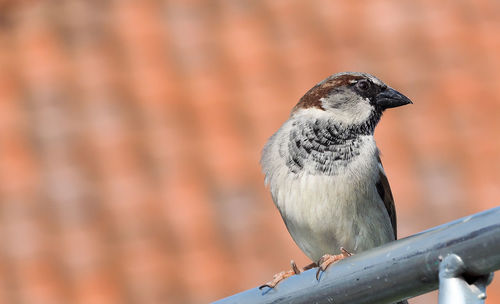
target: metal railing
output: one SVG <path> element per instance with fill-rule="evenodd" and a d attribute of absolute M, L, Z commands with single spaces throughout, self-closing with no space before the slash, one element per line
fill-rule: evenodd
<path fill-rule="evenodd" d="M 443 304 L 472 303 L 483 303 L 486 296 L 485 290 L 492 278 L 492 273 L 500 268 L 500 207 L 492 209 L 451 222 L 350 257 L 331 266 L 323 273 L 318 281 L 315 276 L 316 269 L 309 270 L 286 279 L 273 289 L 265 288 L 261 290 L 254 288 L 217 301 L 216 304 L 239 303 L 336 303 L 368 303 L 372 304 L 383 303 L 391 303 L 417 296 L 439 288 L 439 302 Z"/>

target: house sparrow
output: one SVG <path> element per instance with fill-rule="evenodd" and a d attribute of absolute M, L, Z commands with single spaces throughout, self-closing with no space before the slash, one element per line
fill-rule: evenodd
<path fill-rule="evenodd" d="M 331 264 L 354 253 L 361 252 L 396 239 L 396 216 L 393 198 L 374 138 L 374 130 L 384 110 L 412 103 L 410 99 L 385 84 L 377 78 L 365 73 L 345 72 L 332 75 L 316 85 L 302 97 L 292 111 L 290 117 L 268 141 L 263 150 L 261 164 L 274 201 L 293 239 L 300 248 L 314 262 L 303 269 L 319 266 L 317 275 Z M 272 288 L 284 278 L 301 272 L 292 260 L 292 269 L 276 275 L 273 280 L 263 285 Z"/>

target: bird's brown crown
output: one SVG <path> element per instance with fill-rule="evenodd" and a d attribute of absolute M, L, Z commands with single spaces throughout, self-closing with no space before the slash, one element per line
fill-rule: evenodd
<path fill-rule="evenodd" d="M 299 101 L 295 107 L 293 108 L 292 113 L 300 109 L 315 108 L 319 109 L 324 110 L 321 103 L 321 98 L 327 96 L 331 90 L 337 87 L 345 86 L 357 81 L 366 78 L 360 75 L 345 74 L 330 77 L 319 83 L 308 91 Z"/>

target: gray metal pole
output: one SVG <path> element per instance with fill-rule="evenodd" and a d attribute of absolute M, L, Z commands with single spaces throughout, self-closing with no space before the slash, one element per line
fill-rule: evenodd
<path fill-rule="evenodd" d="M 439 284 L 439 272 L 441 261 L 450 254 L 454 254 L 460 258 L 463 263 L 462 275 L 468 278 L 483 277 L 500 268 L 500 207 L 492 209 L 457 220 L 348 258 L 329 267 L 317 281 L 315 277 L 316 268 L 291 277 L 282 282 L 274 289 L 262 289 L 254 288 L 215 302 L 219 304 L 236 303 L 242 304 L 249 303 L 351 303 L 389 303 L 419 295 L 437 289 Z"/>

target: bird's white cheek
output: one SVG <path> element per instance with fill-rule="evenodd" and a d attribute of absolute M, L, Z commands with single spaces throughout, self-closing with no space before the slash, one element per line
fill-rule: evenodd
<path fill-rule="evenodd" d="M 366 98 L 361 101 L 357 102 L 348 102 L 345 106 L 337 108 L 330 107 L 326 107 L 328 112 L 330 113 L 330 118 L 334 118 L 335 121 L 340 122 L 346 125 L 354 125 L 361 124 L 367 121 L 374 110 L 374 107 L 370 103 L 369 99 Z M 327 100 L 322 99 L 322 101 L 325 105 L 329 104 Z"/>
<path fill-rule="evenodd" d="M 372 113 L 375 109 L 374 108 L 370 103 L 370 99 L 366 98 L 362 101 L 364 102 L 357 103 L 355 107 L 353 107 L 353 113 L 355 122 L 353 123 L 359 123 L 367 121 Z"/>

